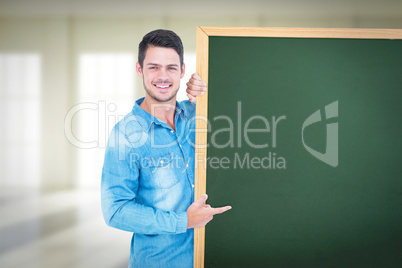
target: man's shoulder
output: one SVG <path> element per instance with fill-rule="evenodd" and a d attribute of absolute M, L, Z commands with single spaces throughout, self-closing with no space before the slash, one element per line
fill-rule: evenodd
<path fill-rule="evenodd" d="M 127 135 L 129 137 L 130 133 L 141 132 L 143 131 L 143 124 L 147 124 L 146 123 L 145 119 L 140 117 L 140 116 L 133 113 L 133 111 L 131 111 L 125 115 L 114 127 L 114 130 L 117 131 L 121 132 Z"/>
<path fill-rule="evenodd" d="M 117 143 L 122 146 L 127 146 L 132 148 L 136 148 L 143 145 L 146 142 L 148 135 L 145 130 L 149 124 L 149 122 L 147 123 L 145 119 L 131 111 L 126 115 L 117 123 L 115 125 L 109 137 L 109 143 L 113 144 Z"/>

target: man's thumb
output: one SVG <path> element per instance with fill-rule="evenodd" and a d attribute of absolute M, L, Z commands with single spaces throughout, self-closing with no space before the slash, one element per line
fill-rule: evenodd
<path fill-rule="evenodd" d="M 204 204 L 208 198 L 208 195 L 206 194 L 202 194 L 204 195 L 200 195 L 202 196 L 196 200 L 195 203 L 199 204 L 200 205 Z"/>

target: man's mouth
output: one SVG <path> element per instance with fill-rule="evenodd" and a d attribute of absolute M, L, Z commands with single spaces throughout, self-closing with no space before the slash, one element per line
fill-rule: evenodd
<path fill-rule="evenodd" d="M 154 84 L 154 85 L 159 91 L 164 92 L 168 91 L 170 89 L 171 85 L 172 84 Z"/>

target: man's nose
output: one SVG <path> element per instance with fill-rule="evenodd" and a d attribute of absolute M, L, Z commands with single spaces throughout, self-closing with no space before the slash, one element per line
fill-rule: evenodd
<path fill-rule="evenodd" d="M 164 68 L 159 68 L 158 75 L 158 79 L 160 79 L 164 80 L 168 78 L 167 70 Z"/>

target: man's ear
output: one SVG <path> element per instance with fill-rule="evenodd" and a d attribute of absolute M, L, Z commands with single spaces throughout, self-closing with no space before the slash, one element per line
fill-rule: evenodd
<path fill-rule="evenodd" d="M 181 74 L 180 79 L 184 77 L 185 73 L 185 65 L 184 62 L 181 68 Z"/>
<path fill-rule="evenodd" d="M 137 75 L 141 78 L 143 78 L 143 75 L 141 66 L 139 62 L 137 62 L 136 65 L 136 69 Z"/>

